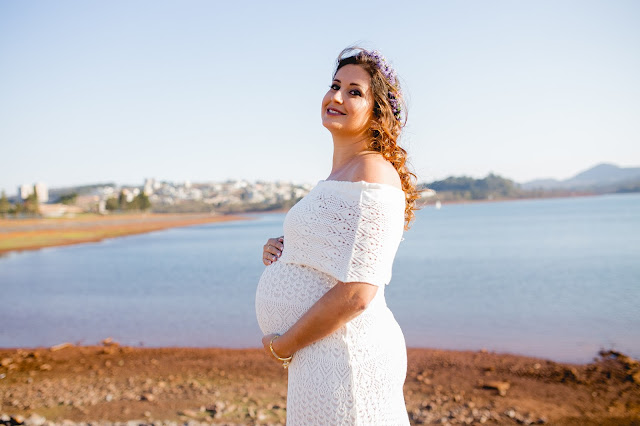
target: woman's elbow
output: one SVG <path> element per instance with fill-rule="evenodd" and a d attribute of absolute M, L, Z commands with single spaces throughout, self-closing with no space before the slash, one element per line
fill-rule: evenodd
<path fill-rule="evenodd" d="M 377 287 L 369 284 L 361 284 L 363 287 L 352 293 L 350 300 L 350 308 L 353 312 L 360 313 L 366 310 L 377 292 Z"/>
<path fill-rule="evenodd" d="M 350 300 L 349 309 L 351 311 L 358 314 L 364 311 L 368 308 L 370 301 L 369 299 L 360 296 L 356 296 Z"/>

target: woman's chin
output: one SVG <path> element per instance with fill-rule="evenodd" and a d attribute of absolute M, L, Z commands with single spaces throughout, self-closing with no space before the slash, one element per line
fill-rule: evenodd
<path fill-rule="evenodd" d="M 322 120 L 322 124 L 326 129 L 332 133 L 335 131 L 339 131 L 342 127 L 340 124 L 333 121 L 327 120 Z"/>
<path fill-rule="evenodd" d="M 332 133 L 336 132 L 340 132 L 342 131 L 344 127 L 342 124 L 330 119 L 323 119 L 322 123 L 324 127 Z"/>

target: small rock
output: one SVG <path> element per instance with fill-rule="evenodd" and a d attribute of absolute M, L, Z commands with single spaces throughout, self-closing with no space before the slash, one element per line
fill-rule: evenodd
<path fill-rule="evenodd" d="M 62 349 L 64 349 L 68 347 L 72 347 L 75 346 L 71 343 L 67 342 L 52 346 L 48 349 L 53 352 L 58 351 Z"/>
<path fill-rule="evenodd" d="M 250 405 L 247 409 L 247 416 L 252 419 L 255 419 L 257 414 L 255 408 L 251 406 Z"/>
<path fill-rule="evenodd" d="M 50 364 L 46 364 L 46 363 L 39 366 L 40 370 L 44 371 L 48 371 L 52 370 L 52 368 Z"/>
<path fill-rule="evenodd" d="M 46 422 L 46 418 L 35 413 L 32 413 L 30 417 L 25 420 L 25 425 L 30 426 L 41 426 Z"/>
<path fill-rule="evenodd" d="M 143 401 L 147 401 L 151 402 L 154 401 L 155 398 L 153 394 L 149 393 L 145 393 L 141 395 L 140 399 Z"/>
<path fill-rule="evenodd" d="M 507 391 L 510 387 L 510 385 L 508 382 L 498 381 L 492 381 L 484 384 L 483 387 L 489 389 L 496 389 L 498 392 L 500 396 L 505 396 Z"/>
<path fill-rule="evenodd" d="M 25 420 L 25 418 L 21 415 L 13 415 L 15 416 L 11 416 L 10 421 L 11 421 L 15 424 L 23 424 Z"/>
<path fill-rule="evenodd" d="M 12 358 L 2 358 L 4 359 L 0 360 L 0 366 L 5 367 L 11 364 L 12 364 L 13 360 Z"/>
<path fill-rule="evenodd" d="M 578 371 L 575 367 L 571 367 L 564 370 L 564 376 L 562 380 L 564 382 L 571 381 L 579 383 L 581 382 Z"/>
<path fill-rule="evenodd" d="M 437 407 L 432 403 L 430 402 L 424 405 L 423 404 L 423 408 L 428 411 L 431 411 L 435 409 Z"/>
<path fill-rule="evenodd" d="M 197 417 L 198 417 L 198 413 L 192 410 L 187 409 L 185 410 L 179 411 L 178 414 L 181 415 L 194 418 Z"/>
<path fill-rule="evenodd" d="M 105 338 L 101 343 L 105 346 L 116 346 L 120 345 L 118 343 L 114 341 L 112 337 L 107 337 L 109 338 Z"/>

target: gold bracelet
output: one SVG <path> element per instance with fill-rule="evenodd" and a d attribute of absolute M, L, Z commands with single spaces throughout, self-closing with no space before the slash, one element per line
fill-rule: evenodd
<path fill-rule="evenodd" d="M 276 334 L 271 340 L 269 345 L 271 353 L 278 360 L 283 362 L 283 369 L 287 369 L 292 359 L 293 355 L 290 356 L 285 358 L 281 357 L 275 353 L 275 352 L 272 345 L 275 340 L 281 336 Z"/>

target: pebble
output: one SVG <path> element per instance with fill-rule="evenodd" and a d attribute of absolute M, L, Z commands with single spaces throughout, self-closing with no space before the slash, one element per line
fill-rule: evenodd
<path fill-rule="evenodd" d="M 500 396 L 505 396 L 507 392 L 511 385 L 507 382 L 501 381 L 492 381 L 484 384 L 483 387 L 489 389 L 497 389 Z"/>
<path fill-rule="evenodd" d="M 73 347 L 74 345 L 68 342 L 67 342 L 52 346 L 48 349 L 53 352 L 58 351 L 64 349 L 68 347 Z"/>
<path fill-rule="evenodd" d="M 33 413 L 30 417 L 25 420 L 25 425 L 30 426 L 41 426 L 46 422 L 46 418 L 35 413 Z"/>

